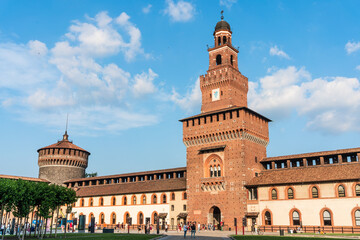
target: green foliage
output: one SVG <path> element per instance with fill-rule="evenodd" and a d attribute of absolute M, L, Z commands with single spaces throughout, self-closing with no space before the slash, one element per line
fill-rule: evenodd
<path fill-rule="evenodd" d="M 28 216 L 32 211 L 37 210 L 39 216 L 46 218 L 50 217 L 52 212 L 56 210 L 59 207 L 66 205 L 71 206 L 72 203 L 76 202 L 76 194 L 74 190 L 58 185 L 50 185 L 46 183 L 7 179 L 0 179 L 0 207 L 8 212 L 12 212 L 15 217 L 23 218 Z"/>
<path fill-rule="evenodd" d="M 242 236 L 231 236 L 235 239 L 240 240 L 295 240 L 293 239 L 300 240 L 309 240 L 309 237 L 300 237 L 294 234 L 290 236 L 265 236 L 267 235 L 261 236 L 248 236 L 250 235 Z M 325 238 L 323 237 L 311 237 L 311 240 L 322 240 Z M 331 238 L 335 240 L 342 239 L 344 238 Z"/>
<path fill-rule="evenodd" d="M 93 172 L 95 173 L 85 173 L 85 176 L 86 178 L 91 177 L 96 177 L 98 175 L 97 172 Z"/>

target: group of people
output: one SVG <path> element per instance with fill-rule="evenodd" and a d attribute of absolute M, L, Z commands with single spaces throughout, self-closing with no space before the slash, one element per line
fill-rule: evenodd
<path fill-rule="evenodd" d="M 196 227 L 196 222 L 187 222 L 189 223 L 185 223 L 182 227 L 184 232 L 184 238 L 186 238 L 187 232 L 190 231 L 191 233 L 191 238 L 195 237 L 197 228 L 200 233 L 201 225 L 202 224 L 198 223 L 198 227 Z M 181 226 L 180 229 L 181 231 Z"/>

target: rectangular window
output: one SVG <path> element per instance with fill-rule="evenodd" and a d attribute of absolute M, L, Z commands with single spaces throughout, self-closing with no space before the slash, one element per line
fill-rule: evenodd
<path fill-rule="evenodd" d="M 186 205 L 184 203 L 183 207 L 183 211 L 186 211 Z"/>
<path fill-rule="evenodd" d="M 171 211 L 174 211 L 174 205 L 171 205 Z"/>

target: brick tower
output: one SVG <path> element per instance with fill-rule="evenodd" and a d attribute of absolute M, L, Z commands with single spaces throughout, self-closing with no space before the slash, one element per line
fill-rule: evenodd
<path fill-rule="evenodd" d="M 38 156 L 39 174 L 39 178 L 45 179 L 51 182 L 51 183 L 60 184 L 67 180 L 85 177 L 85 170 L 88 165 L 88 157 L 90 154 L 89 152 L 77 146 L 70 141 L 69 141 L 67 132 L 66 130 L 62 140 L 54 144 L 38 149 L 39 157 Z"/>
<path fill-rule="evenodd" d="M 239 220 L 247 215 L 247 192 L 244 185 L 262 169 L 260 160 L 266 156 L 266 147 L 269 141 L 268 124 L 270 120 L 247 107 L 248 79 L 238 71 L 238 50 L 232 46 L 232 34 L 230 26 L 222 17 L 215 27 L 214 36 L 215 46 L 208 49 L 209 55 L 209 68 L 206 75 L 200 76 L 200 85 L 202 93 L 202 101 L 201 114 L 180 120 L 183 124 L 183 141 L 187 148 L 187 180 L 188 202 L 188 220 L 203 223 L 211 223 L 217 225 L 222 221 L 226 227 L 233 227 L 235 217 Z"/>

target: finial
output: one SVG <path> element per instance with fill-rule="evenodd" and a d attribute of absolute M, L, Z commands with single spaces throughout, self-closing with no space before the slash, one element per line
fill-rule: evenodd
<path fill-rule="evenodd" d="M 63 140 L 68 140 L 68 136 L 67 132 L 68 126 L 68 115 L 67 113 L 66 127 L 65 134 L 63 136 Z"/>
<path fill-rule="evenodd" d="M 224 12 L 222 9 L 221 14 L 221 20 L 225 19 L 224 18 L 223 14 Z"/>

